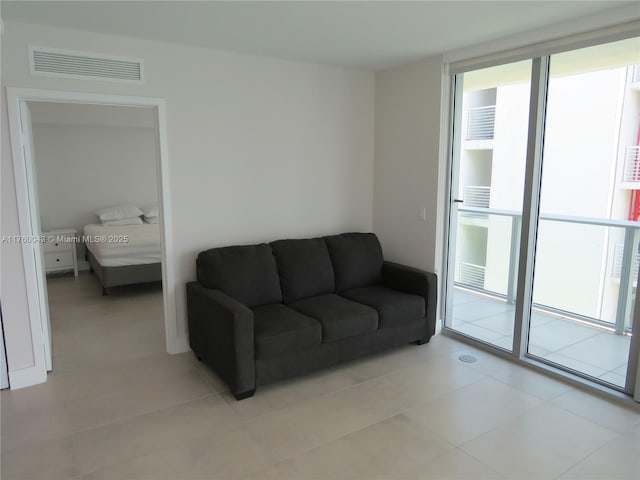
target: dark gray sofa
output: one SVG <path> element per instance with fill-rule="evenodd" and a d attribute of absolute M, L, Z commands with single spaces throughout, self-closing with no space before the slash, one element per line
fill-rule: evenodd
<path fill-rule="evenodd" d="M 257 386 L 312 371 L 411 342 L 425 344 L 435 332 L 436 300 L 436 274 L 384 261 L 378 237 L 371 233 L 347 233 L 321 238 L 277 241 L 267 244 L 216 248 L 200 252 L 197 258 L 197 281 L 187 284 L 188 321 L 190 345 L 196 356 L 219 374 L 237 399 L 253 396 Z"/>

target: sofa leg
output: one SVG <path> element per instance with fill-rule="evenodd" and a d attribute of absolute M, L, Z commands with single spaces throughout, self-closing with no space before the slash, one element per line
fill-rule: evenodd
<path fill-rule="evenodd" d="M 247 391 L 238 393 L 234 392 L 231 392 L 238 401 L 251 397 L 255 394 L 256 389 L 254 387 L 254 389 Z"/>
<path fill-rule="evenodd" d="M 429 343 L 431 337 L 427 337 L 418 340 L 414 342 L 417 345 L 423 345 L 427 343 Z"/>

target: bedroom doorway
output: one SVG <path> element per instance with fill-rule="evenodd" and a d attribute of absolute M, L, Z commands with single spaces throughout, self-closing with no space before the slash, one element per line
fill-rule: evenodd
<path fill-rule="evenodd" d="M 139 304 L 140 310 L 130 315 L 141 318 L 144 311 L 155 311 L 161 320 L 157 326 L 161 336 L 156 343 L 168 353 L 177 353 L 176 318 L 171 254 L 168 178 L 168 166 L 164 104 L 162 99 L 83 94 L 23 89 L 7 89 L 12 146 L 14 153 L 14 175 L 16 180 L 21 236 L 35 240 L 22 243 L 35 366 L 10 377 L 11 388 L 18 388 L 46 381 L 46 372 L 53 368 L 51 316 L 46 273 L 69 271 L 70 275 L 53 277 L 57 305 L 68 309 L 75 299 L 85 303 L 85 318 L 92 318 L 91 312 L 112 314 L 112 324 L 128 302 Z M 66 108 L 76 120 L 48 130 L 40 127 L 39 138 L 57 139 L 61 152 L 65 142 L 61 131 L 70 127 L 69 123 L 77 123 L 87 130 L 95 120 L 95 112 L 103 111 L 102 121 L 115 128 L 127 114 L 130 122 L 148 130 L 147 146 L 153 151 L 153 165 L 144 184 L 155 191 L 155 201 L 131 194 L 131 202 L 121 190 L 127 183 L 126 162 L 112 177 L 120 179 L 112 184 L 119 202 L 106 201 L 96 210 L 98 199 L 89 197 L 91 190 L 96 197 L 99 189 L 91 184 L 98 185 L 105 180 L 97 172 L 93 179 L 83 179 L 79 164 L 74 168 L 68 164 L 42 166 L 38 159 L 38 148 L 34 148 L 34 111 L 40 124 L 63 118 L 58 113 Z M 97 159 L 96 165 L 107 170 L 118 162 L 108 160 L 109 152 L 128 143 L 124 136 L 106 152 L 104 147 L 90 154 L 85 154 L 86 162 Z M 153 229 L 161 244 L 154 272 L 154 254 L 144 249 Z M 104 210 L 108 207 L 136 203 L 141 212 Z M 67 180 L 73 176 L 76 187 L 59 188 L 55 193 L 56 177 Z M 146 286 L 152 280 L 162 281 L 162 299 L 158 298 L 158 289 Z M 57 205 L 59 212 L 52 212 L 50 198 L 62 198 L 64 205 Z M 76 214 L 85 207 L 85 218 L 77 215 L 71 220 L 71 212 L 63 219 L 65 210 L 76 210 Z M 76 245 L 78 237 L 91 245 L 85 258 L 84 247 Z M 140 229 L 148 228 L 147 233 L 132 234 L 134 218 Z M 40 188 L 45 188 L 46 206 L 38 201 Z M 133 254 L 124 246 L 135 237 Z M 101 250 L 95 246 L 106 242 L 111 248 Z M 60 341 L 59 349 L 65 349 L 67 341 Z M 93 230 L 87 232 L 84 225 L 93 225 Z M 103 298 L 103 288 L 112 295 Z M 84 191 L 84 202 L 78 193 Z M 135 284 L 129 288 L 120 285 Z"/>

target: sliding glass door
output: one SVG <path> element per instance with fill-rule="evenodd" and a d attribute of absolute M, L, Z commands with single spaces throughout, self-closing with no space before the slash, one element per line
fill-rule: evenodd
<path fill-rule="evenodd" d="M 466 73 L 456 77 L 456 137 L 454 141 L 456 174 L 453 188 L 450 249 L 451 263 L 449 306 L 446 325 L 454 330 L 507 350 L 511 350 L 513 341 L 516 281 L 518 273 L 518 248 L 520 239 L 531 83 L 531 61 L 523 61 Z"/>
<path fill-rule="evenodd" d="M 530 326 L 528 352 L 547 361 L 620 387 L 625 386 L 632 329 L 632 303 L 638 275 L 638 249 L 640 173 L 639 153 L 640 78 L 638 41 L 628 40 L 552 55 L 550 61 L 543 156 L 533 298 L 534 307 L 545 321 Z"/>
<path fill-rule="evenodd" d="M 455 74 L 452 147 L 452 164 L 445 318 L 445 328 L 521 356 L 526 356 L 631 393 L 638 356 L 633 338 L 633 317 L 640 256 L 640 39 L 629 39 L 525 61 Z"/>

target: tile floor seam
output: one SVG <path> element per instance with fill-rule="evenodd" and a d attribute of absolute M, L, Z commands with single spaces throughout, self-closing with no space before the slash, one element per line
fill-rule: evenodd
<path fill-rule="evenodd" d="M 620 364 L 613 369 L 609 371 L 605 369 L 600 365 L 596 365 L 586 360 L 582 359 L 578 359 L 561 352 L 566 349 L 581 343 L 589 338 L 578 342 L 574 344 L 568 345 L 559 350 L 550 353 L 553 354 L 561 355 L 564 357 L 581 362 L 591 367 L 600 369 L 605 370 L 605 373 L 616 369 L 620 367 Z M 549 355 L 551 354 L 546 354 Z"/>
<path fill-rule="evenodd" d="M 94 426 L 88 427 L 84 429 L 71 431 L 69 435 L 75 435 L 89 431 L 114 425 L 125 423 L 137 418 L 159 413 L 163 411 L 182 406 L 202 400 L 206 398 L 215 396 L 218 394 L 212 393 L 194 399 L 160 408 L 129 417 L 124 418 L 120 418 L 111 422 Z"/>
<path fill-rule="evenodd" d="M 86 476 L 103 470 L 108 469 L 125 462 L 132 461 L 138 458 L 149 456 L 159 452 L 171 449 L 174 450 L 178 450 L 186 447 L 175 447 L 166 445 L 149 450 L 141 454 L 116 460 L 112 463 L 107 464 L 86 472 L 81 472 L 81 476 Z M 246 424 L 242 422 L 224 431 L 225 437 L 218 439 L 211 444 L 213 446 L 228 442 L 227 436 L 237 431 L 246 430 Z M 207 438 L 207 434 L 197 434 L 189 437 L 189 441 L 194 441 Z M 75 453 L 75 443 L 71 443 L 73 447 Z"/>
<path fill-rule="evenodd" d="M 568 468 L 555 477 L 555 480 L 559 479 L 568 472 L 586 460 L 591 456 L 607 446 L 611 443 L 615 441 L 624 436 L 623 434 L 619 434 L 602 445 L 601 445 L 590 451 Z M 597 425 L 601 427 L 601 425 Z"/>
<path fill-rule="evenodd" d="M 362 431 L 398 416 L 402 414 L 411 407 L 406 409 L 392 414 L 374 422 L 357 428 L 322 443 L 280 459 L 275 463 L 280 463 L 288 461 L 300 456 L 308 454 L 316 450 L 338 441 L 348 436 Z M 448 445 L 452 449 L 456 449 L 457 447 L 446 439 L 435 432 L 421 425 L 421 426 L 427 430 L 439 440 Z"/>
<path fill-rule="evenodd" d="M 345 385 L 334 390 L 324 392 L 300 401 L 307 402 L 327 397 L 352 388 L 363 385 L 370 382 L 377 381 L 405 369 L 411 369 L 415 368 L 415 365 L 405 365 L 377 376 L 359 381 L 353 384 Z M 261 418 L 284 410 L 291 407 L 293 405 L 285 405 L 275 410 L 258 414 L 257 416 L 250 417 L 251 420 Z M 233 408 L 233 402 L 239 402 L 234 398 L 230 398 L 228 401 L 226 397 L 221 397 L 227 404 Z M 436 354 L 434 358 L 448 358 L 449 353 L 444 353 L 442 354 Z M 338 367 L 337 370 L 348 369 L 353 368 L 353 366 L 345 365 L 342 367 Z M 370 359 L 375 357 L 375 355 L 367 357 Z M 255 394 L 259 394 L 259 389 L 257 389 Z M 473 382 L 474 383 L 483 379 L 480 379 Z M 295 405 L 300 405 L 297 401 Z"/>
<path fill-rule="evenodd" d="M 615 428 L 597 422 L 591 418 L 574 411 L 568 409 L 561 405 L 554 402 L 550 402 L 553 406 L 573 415 L 574 416 L 587 421 L 594 425 L 599 426 L 597 427 L 603 428 L 617 435 L 622 433 Z"/>
<path fill-rule="evenodd" d="M 454 448 L 464 454 L 469 456 L 490 470 L 498 474 L 499 475 L 504 476 L 504 479 L 513 479 L 515 478 L 504 474 L 500 471 L 487 463 L 482 459 L 461 448 L 463 446 L 457 446 Z M 543 478 L 539 480 L 544 480 Z M 516 479 L 519 480 L 521 479 Z"/>
<path fill-rule="evenodd" d="M 492 376 L 489 377 L 503 384 L 515 389 L 521 393 L 528 395 L 542 401 L 543 402 L 547 402 L 553 400 L 566 393 L 567 393 L 567 389 L 554 394 L 550 397 L 543 397 L 545 398 L 539 396 L 534 393 L 520 389 L 520 388 L 509 383 L 500 377 Z M 549 377 L 544 377 L 549 379 L 551 381 L 555 381 Z M 565 383 L 561 385 L 566 386 Z"/>
<path fill-rule="evenodd" d="M 532 425 L 527 416 L 536 419 L 534 444 L 540 447 L 547 441 L 544 432 L 553 432 L 557 438 L 554 445 L 562 445 L 561 433 L 554 425 L 559 418 L 568 425 L 573 425 L 578 431 L 593 432 L 594 439 L 578 442 L 582 447 L 560 450 L 572 453 L 563 460 L 559 457 L 549 461 L 556 467 L 535 470 L 547 472 L 545 480 L 557 476 L 557 471 L 565 469 L 560 476 L 595 455 L 607 459 L 614 458 L 610 445 L 615 442 L 614 448 L 621 445 L 621 439 L 629 440 L 627 436 L 635 427 L 615 428 L 616 425 L 640 425 L 640 421 L 634 422 L 635 416 L 627 416 L 615 410 L 608 409 L 606 403 L 603 403 L 607 422 L 615 427 L 602 426 L 593 415 L 601 408 L 598 402 L 589 402 L 588 399 L 580 403 L 582 415 L 562 407 L 557 399 L 569 393 L 565 391 L 559 393 L 551 386 L 535 381 L 531 384 L 526 383 L 527 389 L 553 393 L 542 398 L 537 395 L 508 382 L 513 370 L 510 365 L 518 368 L 517 375 L 527 374 L 521 370 L 524 367 L 494 355 L 488 354 L 492 361 L 484 365 L 482 370 L 457 362 L 455 359 L 462 351 L 470 348 L 473 353 L 477 347 L 450 339 L 434 339 L 437 347 L 432 355 L 429 346 L 417 351 L 415 346 L 406 346 L 405 351 L 398 349 L 400 355 L 387 358 L 380 354 L 378 363 L 375 354 L 361 360 L 364 368 L 360 369 L 359 365 L 343 364 L 336 370 L 343 371 L 353 369 L 354 375 L 343 374 L 325 379 L 322 376 L 307 378 L 311 383 L 300 388 L 284 383 L 269 390 L 265 403 L 257 402 L 258 409 L 270 408 L 270 410 L 254 416 L 243 415 L 240 409 L 236 410 L 229 400 L 228 389 L 215 386 L 219 384 L 215 374 L 208 375 L 210 368 L 200 369 L 194 364 L 189 364 L 187 357 L 166 364 L 172 368 L 165 370 L 164 364 L 153 365 L 144 360 L 164 351 L 147 354 L 146 343 L 141 338 L 141 346 L 145 354 L 138 358 L 108 365 L 123 369 L 128 367 L 128 361 L 141 373 L 133 378 L 154 378 L 155 380 L 148 382 L 148 387 L 140 392 L 141 398 L 150 397 L 150 406 L 161 404 L 162 400 L 174 399 L 171 403 L 137 414 L 129 415 L 95 425 L 79 427 L 71 433 L 69 429 L 57 431 L 59 426 L 69 425 L 63 418 L 46 424 L 44 428 L 33 431 L 34 434 L 53 432 L 42 444 L 48 453 L 47 459 L 61 452 L 63 456 L 59 462 L 54 462 L 53 468 L 73 476 L 74 480 L 80 480 L 105 468 L 103 475 L 129 478 L 134 473 L 144 476 L 143 472 L 157 471 L 159 474 L 165 471 L 152 466 L 168 454 L 159 453 L 179 449 L 178 456 L 167 459 L 170 463 L 187 460 L 185 467 L 187 470 L 175 469 L 170 471 L 184 472 L 185 476 L 191 461 L 188 459 L 196 457 L 201 464 L 198 470 L 191 472 L 192 475 L 212 478 L 232 477 L 231 469 L 242 477 L 260 478 L 259 472 L 268 470 L 277 474 L 280 470 L 270 470 L 275 465 L 283 464 L 354 435 L 355 444 L 349 439 L 319 454 L 313 454 L 311 459 L 325 458 L 333 452 L 350 445 L 359 446 L 357 442 L 365 437 L 367 433 L 357 433 L 370 428 L 373 435 L 381 435 L 375 444 L 379 447 L 392 440 L 395 434 L 399 440 L 412 442 L 413 439 L 420 439 L 420 445 L 431 445 L 433 441 L 434 449 L 432 455 L 436 458 L 442 458 L 439 469 L 446 468 L 449 474 L 460 479 L 460 465 L 466 470 L 475 463 L 480 472 L 469 476 L 475 478 L 482 474 L 483 465 L 491 477 L 493 471 L 495 475 L 505 475 L 513 479 L 514 473 L 521 469 L 509 461 L 498 462 L 494 454 L 485 454 L 490 445 L 485 445 L 483 448 L 474 450 L 478 455 L 499 466 L 497 469 L 461 447 L 474 441 L 482 448 L 483 441 L 477 438 L 492 433 L 491 439 L 514 444 L 515 452 L 526 456 L 522 449 L 528 445 L 525 439 L 519 444 L 513 433 Z M 416 421 L 408 424 L 402 420 L 391 420 L 388 429 L 384 422 L 409 412 L 418 405 L 442 402 L 442 399 L 451 394 L 452 398 L 462 398 L 464 393 L 455 393 L 483 382 L 495 381 L 514 392 L 508 394 L 508 408 L 500 408 L 501 403 L 491 409 L 503 412 L 517 411 L 524 404 L 524 410 L 504 420 L 499 414 L 477 424 L 481 429 L 488 425 L 492 427 L 486 432 L 475 435 L 471 440 L 465 440 L 463 445 L 455 445 L 433 429 Z M 292 454 L 298 445 L 304 446 L 304 443 L 295 442 L 299 438 L 288 434 L 291 429 L 288 426 L 280 436 L 285 443 L 280 442 L 282 448 L 266 449 L 264 446 L 273 440 L 274 427 L 277 434 L 281 429 L 278 427 L 278 419 L 285 419 L 288 410 L 301 420 L 295 406 L 318 402 L 311 410 L 302 410 L 301 413 L 328 412 L 335 409 L 357 412 L 362 398 L 375 407 L 371 412 L 356 416 L 354 420 L 340 425 L 344 415 L 331 416 L 331 420 L 336 425 L 310 437 L 317 445 Z M 31 471 L 49 478 L 54 474 L 47 471 L 52 466 L 40 463 L 34 465 L 37 456 L 29 453 L 40 449 L 38 445 L 27 441 L 23 443 L 26 448 L 19 448 L 24 451 L 6 461 L 11 461 L 11 471 L 19 475 Z M 140 406 L 137 402 L 130 405 L 138 390 L 130 391 L 131 400 L 118 400 L 120 397 L 109 397 L 89 412 L 85 407 L 75 418 L 108 418 L 107 414 L 120 411 L 129 412 Z M 184 382 L 174 383 L 175 388 L 156 400 L 154 385 L 162 389 L 164 374 L 159 373 L 173 370 L 177 364 L 180 371 L 170 375 L 186 375 Z M 253 462 L 244 466 L 246 470 L 252 471 L 242 473 L 243 468 L 226 468 L 231 460 L 227 456 L 227 451 L 241 458 L 246 452 L 255 450 L 260 456 Z M 207 402 L 204 409 L 183 409 L 187 422 L 182 422 L 183 417 L 173 418 L 162 414 L 200 400 L 218 398 L 220 403 Z M 96 383 L 91 377 L 76 377 L 70 384 L 77 392 L 93 388 L 92 384 Z M 408 478 L 423 478 L 416 467 L 425 463 L 419 457 L 410 456 L 416 461 L 403 470 Z M 371 398 L 372 387 L 364 387 L 363 393 L 345 393 L 347 389 L 355 389 L 372 382 L 381 382 L 374 390 L 380 394 L 380 399 Z M 35 407 L 45 415 L 50 404 L 28 396 L 16 398 L 27 400 L 26 405 L 42 403 L 41 407 Z M 260 438 L 258 442 L 250 429 L 253 423 L 259 423 L 266 415 L 274 415 L 276 419 L 254 429 Z M 402 448 L 396 452 L 394 462 L 408 461 L 409 458 Z M 214 445 L 214 450 L 222 450 L 215 461 L 209 460 L 208 445 Z M 457 439 L 455 423 L 440 430 Z M 35 390 L 36 396 L 42 393 L 55 396 L 57 389 Z M 585 464 L 578 473 L 591 472 L 595 464 Z M 39 439 L 33 434 L 23 435 L 19 429 L 13 439 L 32 437 Z M 384 477 L 375 473 L 384 470 L 360 468 L 360 472 L 371 471 L 373 476 Z M 167 424 L 155 422 L 153 415 L 160 413 Z M 321 465 L 317 470 L 314 466 L 315 477 L 320 478 L 325 471 Z M 316 424 L 313 421 L 304 426 L 309 432 L 313 432 Z M 109 466 L 95 467 L 106 456 Z M 438 381 L 440 375 L 451 375 L 451 380 Z M 94 358 L 101 361 L 107 352 L 99 352 Z M 549 409 L 532 416 L 531 412 L 537 408 Z M 79 469 L 83 464 L 92 471 L 85 474 Z M 123 442 L 119 447 L 117 439 L 127 440 L 132 432 L 134 435 L 129 441 Z M 126 461 L 127 467 L 108 470 Z M 366 479 L 367 475 L 357 474 L 358 470 L 354 470 L 356 478 Z M 539 451 L 553 456 L 553 450 L 543 449 Z M 98 392 L 97 396 L 85 395 L 83 397 L 96 399 L 103 394 Z M 504 427 L 519 418 L 519 422 L 512 427 Z M 457 408 L 465 409 L 465 402 L 461 400 Z M 151 455 L 146 461 L 141 458 L 141 463 L 134 459 Z M 464 432 L 475 432 L 479 428 L 468 428 Z M 331 395 L 339 395 L 335 400 L 326 400 Z M 137 450 L 151 449 L 141 454 L 134 453 Z M 111 407 L 111 400 L 116 399 L 119 403 Z M 523 401 L 518 394 L 525 395 L 529 400 Z M 388 468 L 383 471 L 394 473 L 397 470 Z M 142 328 L 155 328 L 155 325 L 143 325 Z M 320 392 L 305 397 L 305 392 Z M 282 407 L 279 401 L 284 400 L 289 403 Z M 533 398 L 539 403 L 528 406 Z M 361 459 L 362 466 L 366 466 L 366 457 Z M 157 439 L 147 445 L 145 442 L 151 438 Z M 300 395 L 303 401 L 296 401 L 296 395 Z M 128 348 L 135 348 L 136 342 L 131 343 Z M 574 397 L 566 397 L 564 401 L 569 402 Z M 502 386 L 492 385 L 502 392 Z M 575 434 L 566 436 L 578 440 Z M 605 440 L 605 444 L 597 445 L 598 441 Z M 59 410 L 51 407 L 49 411 L 58 412 Z M 147 473 L 145 478 L 151 478 L 154 475 Z M 215 412 L 207 407 L 215 405 Z M 83 433 L 91 433 L 85 438 L 81 436 Z M 435 383 L 428 382 L 430 378 L 435 378 Z M 429 408 L 424 413 L 428 420 Z M 575 461 L 575 464 L 567 468 L 566 465 Z M 420 385 L 423 380 L 429 388 Z M 122 394 L 127 395 L 128 390 L 124 388 Z M 340 432 L 346 426 L 350 431 Z M 338 469 L 338 475 L 347 470 Z M 119 349 L 113 354 L 117 356 L 122 349 Z M 181 439 L 195 439 L 194 441 L 182 441 Z M 121 428 L 131 422 L 131 427 Z M 67 379 L 60 385 L 67 386 Z M 197 394 L 191 399 L 191 391 Z M 249 412 L 261 411 L 249 408 Z M 355 382 L 341 385 L 344 381 Z M 373 372 L 376 374 L 370 377 L 367 374 Z M 219 427 L 217 433 L 214 431 L 217 424 Z M 606 398 L 597 397 L 608 403 Z M 106 427 L 103 433 L 97 431 Z M 172 430 L 172 426 L 177 426 L 177 430 Z M 495 434 L 495 430 L 505 429 Z M 582 339 L 571 346 L 586 340 Z M 193 425 L 201 426 L 199 428 L 192 428 Z M 286 454 L 284 459 L 277 458 Z M 11 412 L 11 408 L 7 407 L 7 412 Z M 457 416 L 458 410 L 452 410 Z M 29 418 L 29 412 L 23 418 Z M 592 417 L 584 416 L 588 412 Z M 139 470 L 151 467 L 151 470 Z M 473 381 L 466 383 L 470 377 Z M 458 435 L 459 438 L 464 438 L 464 435 Z M 209 419 L 205 424 L 202 420 Z M 120 408 L 120 402 L 125 408 Z M 629 423 L 624 420 L 629 417 Z M 90 432 L 96 430 L 96 434 Z"/>
<path fill-rule="evenodd" d="M 98 428 L 103 428 L 115 424 L 132 420 L 133 419 L 150 414 L 157 413 L 167 409 L 176 407 L 190 402 L 195 401 L 201 400 L 212 395 L 213 394 L 205 394 L 188 400 L 184 402 L 174 403 L 135 415 L 125 417 L 121 417 L 109 422 L 97 424 L 91 426 L 83 429 L 76 430 L 72 430 L 68 433 L 72 435 L 84 432 L 84 431 L 93 429 Z"/>
<path fill-rule="evenodd" d="M 523 480 L 521 478 L 513 476 L 507 473 L 505 473 L 500 469 L 486 463 L 483 459 L 476 455 L 464 449 L 464 444 L 456 447 L 465 454 L 468 455 L 480 463 L 486 466 L 500 475 L 504 476 L 506 478 L 504 479 Z M 539 479 L 529 479 L 532 480 L 548 480 L 541 478 Z M 485 432 L 488 433 L 490 432 Z"/>

